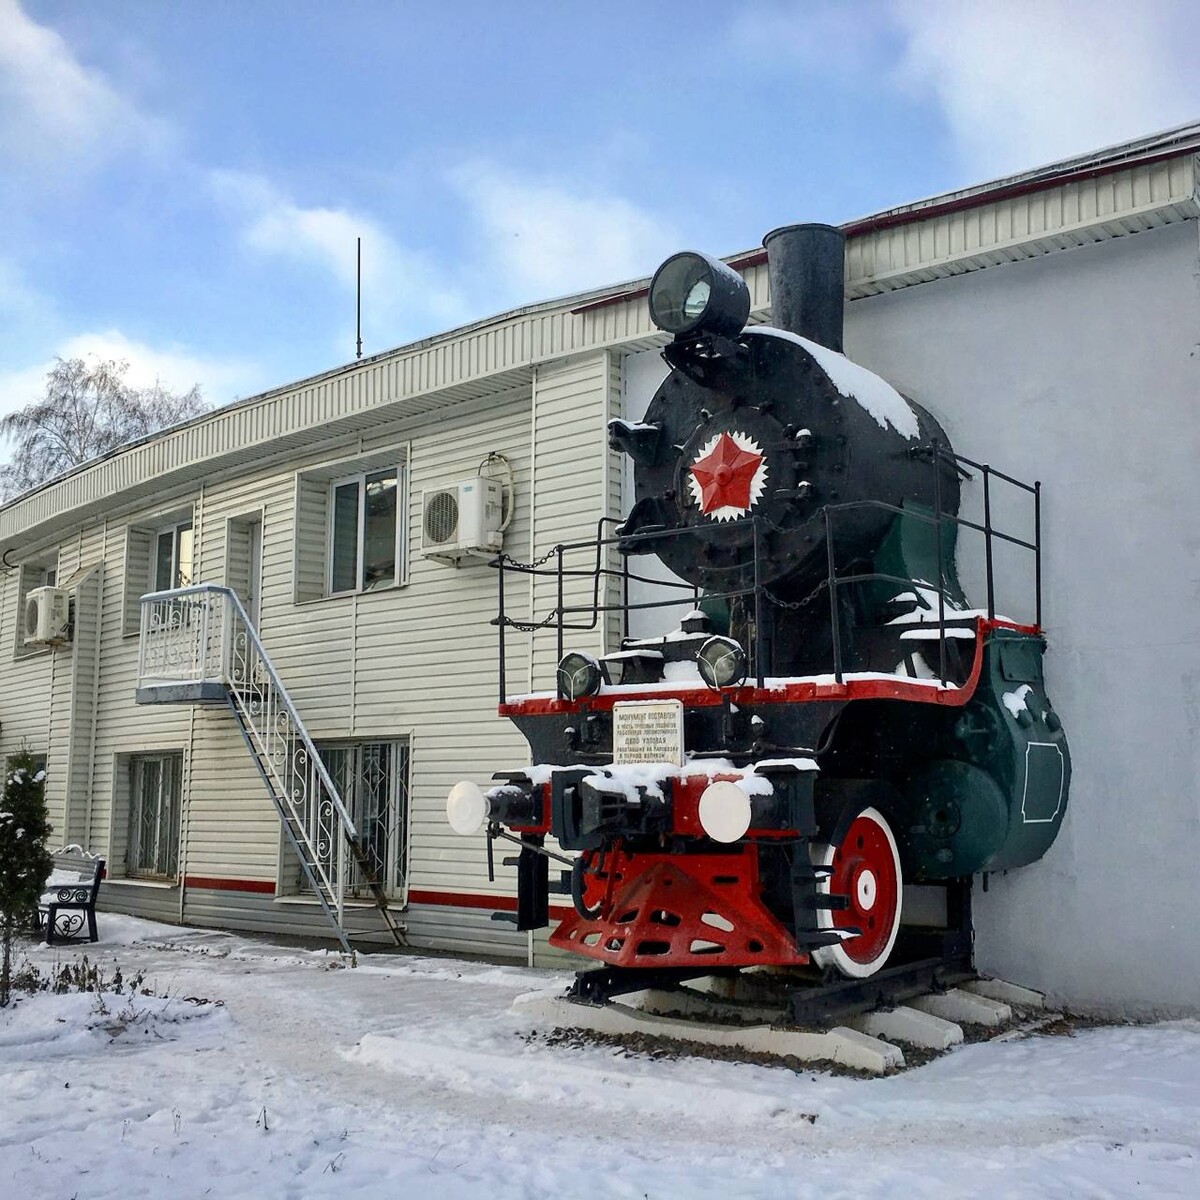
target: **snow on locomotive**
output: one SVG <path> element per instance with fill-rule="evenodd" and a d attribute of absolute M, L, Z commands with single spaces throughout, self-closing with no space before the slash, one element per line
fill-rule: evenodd
<path fill-rule="evenodd" d="M 568 883 L 574 904 L 549 941 L 612 968 L 695 974 L 717 968 L 814 965 L 850 977 L 868 977 L 890 962 L 970 957 L 969 921 L 963 917 L 972 874 L 1028 865 L 1047 851 L 1063 819 L 1070 769 L 1066 739 L 1043 687 L 1040 611 L 1040 489 L 957 455 L 932 415 L 842 353 L 844 239 L 835 227 L 800 224 L 765 238 L 775 328 L 748 324 L 750 296 L 742 276 L 715 259 L 690 252 L 674 255 L 657 271 L 649 289 L 650 317 L 673 339 L 662 353 L 671 369 L 640 422 L 613 421 L 609 437 L 633 461 L 636 501 L 614 539 L 596 539 L 591 627 L 611 616 L 612 575 L 639 580 L 636 555 L 656 555 L 696 599 L 678 628 L 657 638 L 622 638 L 620 650 L 600 658 L 562 651 L 563 630 L 589 626 L 563 599 L 563 550 L 537 566 L 501 560 L 501 632 L 518 623 L 504 611 L 504 577 L 515 570 L 558 576 L 558 693 L 502 700 L 500 709 L 529 740 L 534 766 L 499 774 L 491 790 L 460 782 L 447 798 L 448 819 L 457 832 L 496 836 L 519 842 L 517 927 L 528 930 L 549 924 L 549 860 L 574 851 Z M 1036 574 L 1036 622 L 1022 625 L 995 615 L 992 546 L 999 540 L 1029 549 Z M 987 609 L 971 610 L 955 571 L 958 532 L 966 526 L 984 535 Z M 1000 485 L 1021 491 L 1035 510 L 1035 536 L 1026 541 L 993 528 L 990 493 Z M 983 484 L 983 520 L 958 515 L 962 480 Z M 920 898 L 920 912 L 902 927 L 906 889 Z"/>

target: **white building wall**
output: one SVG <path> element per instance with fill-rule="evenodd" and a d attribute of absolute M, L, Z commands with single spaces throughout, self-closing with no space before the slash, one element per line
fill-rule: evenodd
<path fill-rule="evenodd" d="M 1195 481 L 1200 457 L 1200 302 L 1196 223 L 1191 222 L 855 302 L 847 308 L 846 352 L 933 410 L 960 452 L 1044 484 L 1046 684 L 1069 737 L 1073 766 L 1070 806 L 1060 836 L 1043 861 L 974 889 L 979 967 L 1045 989 L 1071 1003 L 1139 1012 L 1200 1005 L 1200 895 L 1195 884 L 1200 838 L 1200 500 Z"/>

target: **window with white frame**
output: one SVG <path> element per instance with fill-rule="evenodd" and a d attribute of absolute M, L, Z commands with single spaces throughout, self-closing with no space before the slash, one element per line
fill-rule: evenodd
<path fill-rule="evenodd" d="M 129 812 L 125 864 L 128 877 L 173 880 L 177 877 L 182 803 L 182 753 L 134 754 L 129 757 Z"/>
<path fill-rule="evenodd" d="M 400 501 L 403 491 L 403 470 L 398 465 L 333 480 L 330 485 L 328 502 L 329 520 L 326 594 L 368 591 L 394 586 L 401 581 L 403 569 L 403 522 L 399 521 Z"/>
<path fill-rule="evenodd" d="M 151 577 L 148 590 L 155 592 L 190 586 L 194 579 L 194 532 L 192 522 L 188 520 L 171 525 L 154 533 L 151 551 Z"/>

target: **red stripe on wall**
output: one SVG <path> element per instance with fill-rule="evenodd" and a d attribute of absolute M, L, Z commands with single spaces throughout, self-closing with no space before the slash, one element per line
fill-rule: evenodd
<path fill-rule="evenodd" d="M 410 903 L 415 903 L 486 909 L 496 911 L 517 911 L 517 902 L 515 898 L 467 893 L 433 891 L 410 889 L 408 897 Z"/>
<path fill-rule="evenodd" d="M 440 906 L 472 908 L 494 911 L 516 912 L 518 903 L 514 897 L 410 889 L 407 900 L 411 904 L 424 904 Z M 552 905 L 549 911 L 551 917 L 557 919 L 567 915 L 572 910 L 565 907 Z"/>
<path fill-rule="evenodd" d="M 517 908 L 517 900 L 512 897 L 412 889 L 408 895 L 408 903 L 514 912 Z M 275 884 L 270 881 L 202 877 L 189 875 L 184 877 L 184 887 L 269 894 L 274 894 L 276 890 Z M 564 916 L 570 910 L 560 906 L 551 906 L 550 915 L 557 917 Z"/>
<path fill-rule="evenodd" d="M 184 887 L 217 890 L 223 890 L 270 894 L 275 894 L 276 886 L 273 881 L 212 878 L 187 875 L 184 879 Z"/>

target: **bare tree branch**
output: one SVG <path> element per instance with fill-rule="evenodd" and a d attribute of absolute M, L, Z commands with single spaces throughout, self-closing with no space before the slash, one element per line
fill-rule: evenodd
<path fill-rule="evenodd" d="M 59 359 L 47 374 L 43 397 L 0 419 L 0 437 L 13 443 L 11 462 L 0 466 L 0 493 L 5 501 L 89 460 L 163 428 L 198 415 L 207 410 L 197 384 L 181 395 L 166 390 L 158 380 L 150 388 L 132 388 L 125 380 L 128 362 L 113 360 Z"/>

